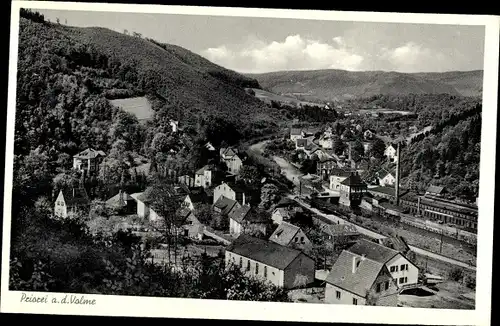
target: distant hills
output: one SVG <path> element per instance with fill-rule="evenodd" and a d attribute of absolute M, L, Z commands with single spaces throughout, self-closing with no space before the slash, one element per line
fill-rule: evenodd
<path fill-rule="evenodd" d="M 346 99 L 358 97 L 368 97 L 376 95 L 439 94 L 447 94 L 455 96 L 482 96 L 482 89 L 483 71 L 450 72 L 440 73 L 408 73 L 373 71 L 356 72 L 341 70 L 310 70 L 308 71 L 286 71 L 246 75 L 257 80 L 263 89 L 280 95 L 291 96 L 307 101 L 340 101 Z"/>

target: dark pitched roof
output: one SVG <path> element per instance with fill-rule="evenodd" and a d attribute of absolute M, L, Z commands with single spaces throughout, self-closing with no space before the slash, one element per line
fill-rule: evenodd
<path fill-rule="evenodd" d="M 235 193 L 245 193 L 245 191 L 244 187 L 238 184 L 236 184 L 232 182 L 225 182 L 225 184 L 231 188 Z"/>
<path fill-rule="evenodd" d="M 381 193 L 392 196 L 395 196 L 395 188 L 391 187 L 383 186 L 379 186 L 377 187 L 369 188 L 368 191 L 370 192 Z M 400 196 L 401 196 L 407 192 L 407 190 L 400 187 Z"/>
<path fill-rule="evenodd" d="M 290 134 L 293 135 L 301 135 L 302 131 L 300 128 L 291 128 Z"/>
<path fill-rule="evenodd" d="M 207 165 L 204 166 L 195 172 L 195 174 L 199 175 L 203 175 L 205 171 L 209 171 L 213 169 L 213 166 Z"/>
<path fill-rule="evenodd" d="M 398 235 L 398 236 L 393 237 L 389 237 L 381 239 L 379 239 L 379 243 L 387 247 L 403 253 L 409 252 L 410 248 L 404 238 Z"/>
<path fill-rule="evenodd" d="M 105 154 L 103 151 L 97 150 L 91 149 L 93 148 L 89 148 L 73 156 L 76 158 L 87 159 L 91 159 L 95 158 L 99 156 L 105 156 Z"/>
<path fill-rule="evenodd" d="M 351 235 L 355 235 L 359 234 L 359 233 L 356 228 L 356 227 L 350 224 L 324 224 L 321 228 L 322 231 L 328 235 L 333 236 L 337 236 L 344 235 L 342 236 Z"/>
<path fill-rule="evenodd" d="M 66 188 L 60 191 L 63 193 L 64 200 L 67 206 L 85 206 L 90 204 L 90 201 L 86 191 L 84 188 Z"/>
<path fill-rule="evenodd" d="M 269 241 L 249 236 L 245 234 L 241 234 L 237 239 L 232 242 L 225 250 L 234 253 L 282 270 L 286 269 L 301 253 L 301 251 Z"/>
<path fill-rule="evenodd" d="M 334 285 L 362 297 L 366 297 L 378 276 L 384 267 L 384 264 L 373 260 L 360 257 L 357 255 L 347 251 L 343 250 L 333 266 L 325 281 L 330 284 Z M 353 274 L 353 258 L 359 259 L 359 264 Z"/>
<path fill-rule="evenodd" d="M 358 174 L 351 174 L 350 176 L 341 182 L 341 184 L 351 186 L 362 185 L 366 185 Z"/>
<path fill-rule="evenodd" d="M 231 157 L 237 154 L 237 151 L 231 147 L 227 147 L 229 148 L 225 148 L 221 149 L 221 156 L 230 157 Z"/>
<path fill-rule="evenodd" d="M 387 201 L 381 201 L 383 202 L 379 202 L 379 205 L 386 209 L 392 210 L 398 212 L 404 212 L 405 210 L 404 208 L 393 204 Z"/>
<path fill-rule="evenodd" d="M 297 147 L 303 147 L 307 146 L 308 142 L 308 140 L 306 139 L 300 138 L 302 139 L 297 139 L 296 142 Z"/>
<path fill-rule="evenodd" d="M 193 214 L 192 213 L 189 209 L 185 208 L 179 208 L 176 212 L 175 218 L 174 222 L 177 227 L 182 226 L 185 222 L 189 215 Z"/>
<path fill-rule="evenodd" d="M 273 233 L 269 238 L 269 241 L 271 241 L 279 244 L 285 246 L 289 244 L 294 238 L 296 234 L 300 231 L 300 227 L 294 225 L 286 222 L 282 222 L 276 229 Z"/>
<path fill-rule="evenodd" d="M 280 207 L 293 206 L 297 206 L 300 205 L 293 200 L 287 197 L 285 197 L 281 199 L 276 206 L 277 208 Z"/>
<path fill-rule="evenodd" d="M 128 193 L 124 192 L 119 192 L 119 193 L 112 197 L 106 201 L 106 205 L 112 207 L 123 207 L 127 205 L 127 201 L 132 200 L 134 200 Z"/>
<path fill-rule="evenodd" d="M 215 207 L 221 210 L 221 213 L 225 215 L 229 214 L 238 203 L 235 201 L 231 199 L 224 196 L 220 196 L 218 200 L 214 203 L 214 207 Z"/>
<path fill-rule="evenodd" d="M 346 169 L 335 168 L 333 169 L 332 169 L 330 174 L 331 176 L 346 177 L 346 178 L 352 175 L 353 171 Z"/>
<path fill-rule="evenodd" d="M 208 196 L 207 194 L 201 186 L 200 188 L 202 189 L 195 189 L 191 188 L 190 191 L 190 193 L 186 196 L 189 196 L 191 202 L 194 203 L 203 203 L 208 202 Z"/>
<path fill-rule="evenodd" d="M 249 205 L 244 205 L 234 210 L 233 210 L 229 213 L 229 217 L 239 223 L 241 223 L 245 220 L 249 213 L 251 208 L 250 207 Z"/>
<path fill-rule="evenodd" d="M 347 250 L 350 252 L 356 254 L 360 256 L 365 255 L 369 259 L 384 264 L 392 258 L 398 254 L 398 251 L 384 246 L 373 241 L 362 239 L 360 240 Z"/>
<path fill-rule="evenodd" d="M 431 193 L 433 193 L 440 194 L 445 192 L 445 188 L 441 186 L 437 186 L 431 185 L 431 187 L 430 185 L 426 191 L 426 192 Z"/>

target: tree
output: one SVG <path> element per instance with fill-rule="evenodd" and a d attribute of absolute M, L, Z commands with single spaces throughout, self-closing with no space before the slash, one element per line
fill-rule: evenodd
<path fill-rule="evenodd" d="M 371 155 L 377 159 L 382 159 L 384 156 L 385 149 L 385 145 L 383 141 L 379 138 L 375 138 L 375 139 L 372 144 L 371 149 Z"/>
<path fill-rule="evenodd" d="M 364 156 L 364 147 L 362 142 L 358 139 L 359 140 L 356 140 L 352 146 L 351 151 L 351 157 L 355 162 L 359 162 Z"/>
<path fill-rule="evenodd" d="M 347 147 L 347 146 L 343 140 L 339 137 L 335 137 L 333 143 L 333 149 L 335 153 L 335 154 L 340 155 L 344 152 Z"/>
<path fill-rule="evenodd" d="M 299 288 L 297 289 L 303 288 L 307 286 L 309 282 L 309 278 L 305 275 L 299 274 L 297 274 L 294 281 L 293 286 L 295 288 Z"/>
<path fill-rule="evenodd" d="M 259 205 L 259 207 L 266 209 L 268 209 L 271 205 L 275 203 L 280 199 L 279 190 L 277 186 L 273 184 L 269 183 L 267 183 L 262 186 L 261 191 L 261 201 Z"/>
<path fill-rule="evenodd" d="M 261 175 L 259 171 L 255 166 L 246 164 L 241 167 L 240 172 L 240 178 L 244 180 L 246 184 L 254 185 L 259 184 L 261 180 Z"/>
<path fill-rule="evenodd" d="M 213 211 L 211 205 L 207 204 L 199 204 L 195 206 L 194 214 L 199 221 L 204 224 L 210 224 L 213 219 Z"/>

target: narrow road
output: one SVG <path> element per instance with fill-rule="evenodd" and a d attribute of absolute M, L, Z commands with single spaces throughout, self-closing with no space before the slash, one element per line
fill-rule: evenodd
<path fill-rule="evenodd" d="M 326 214 L 301 201 L 294 198 L 295 196 L 289 193 L 288 197 L 293 199 L 302 206 L 316 214 L 321 216 L 337 224 L 351 224 L 362 234 L 374 239 L 381 239 L 386 238 L 385 236 L 357 225 L 353 224 L 338 216 L 331 214 Z M 476 268 L 464 262 L 460 261 L 420 248 L 409 245 L 410 249 L 416 253 L 427 257 L 435 259 L 471 270 L 475 271 Z M 299 183 L 298 178 L 302 175 L 299 170 L 282 158 L 273 156 L 274 161 L 277 163 L 284 172 L 286 177 L 296 185 Z M 263 141 L 250 146 L 250 150 L 252 150 L 262 154 L 265 147 L 268 141 Z"/>

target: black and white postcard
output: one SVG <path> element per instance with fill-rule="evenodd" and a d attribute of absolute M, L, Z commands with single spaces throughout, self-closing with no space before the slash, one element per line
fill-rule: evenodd
<path fill-rule="evenodd" d="M 490 323 L 499 36 L 499 17 L 489 16 L 283 10 L 36 1 L 12 1 L 5 167 L 1 310 L 5 312 L 252 320 L 449 325 L 486 325 Z"/>

